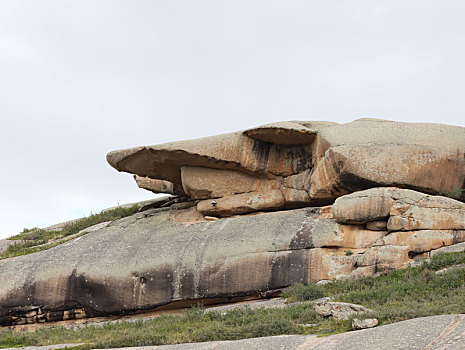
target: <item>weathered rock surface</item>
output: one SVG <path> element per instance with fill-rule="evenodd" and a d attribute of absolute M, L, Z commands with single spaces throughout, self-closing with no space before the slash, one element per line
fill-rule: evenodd
<path fill-rule="evenodd" d="M 444 196 L 434 196 L 411 190 L 383 187 L 385 188 L 374 188 L 349 194 L 338 198 L 333 205 L 333 214 L 336 221 L 343 223 L 360 224 L 367 223 L 368 227 L 372 227 L 369 222 L 387 221 L 387 231 L 437 230 L 465 230 L 465 203 Z"/>
<path fill-rule="evenodd" d="M 196 300 L 221 300 L 283 288 L 297 282 L 306 283 L 364 276 L 384 270 L 401 268 L 446 249 L 452 249 L 465 243 L 465 203 L 435 194 L 450 191 L 464 202 L 465 166 L 465 128 L 434 124 L 411 124 L 369 119 L 363 119 L 343 125 L 325 122 L 290 122 L 276 123 L 233 133 L 194 140 L 133 148 L 109 153 L 106 160 L 118 170 L 133 173 L 139 186 L 157 193 L 164 192 L 178 195 L 144 206 L 145 211 L 96 229 L 87 235 L 46 251 L 0 262 L 0 324 L 16 324 L 118 313 L 154 308 L 174 302 L 190 302 Z M 332 206 L 312 208 L 333 203 Z"/>
<path fill-rule="evenodd" d="M 430 193 L 439 193 L 464 188 L 465 170 L 465 136 L 465 128 L 437 124 L 392 122 L 384 120 L 360 119 L 351 123 L 332 126 L 319 131 L 312 155 L 316 162 L 311 178 L 312 187 L 310 191 L 310 198 L 336 198 L 343 194 L 374 187 L 402 186 Z M 460 198 L 465 199 L 463 192 Z"/>
<path fill-rule="evenodd" d="M 438 124 L 413 124 L 371 119 L 362 119 L 342 125 L 328 122 L 305 122 L 299 121 L 275 123 L 234 133 L 187 141 L 176 142 L 153 146 L 146 146 L 110 152 L 107 156 L 108 162 L 118 170 L 158 180 L 152 187 L 159 191 L 165 188 L 167 192 L 174 192 L 163 181 L 173 184 L 173 189 L 182 188 L 193 199 L 223 198 L 234 200 L 231 196 L 243 193 L 266 191 L 264 181 L 273 179 L 284 196 L 286 208 L 326 204 L 345 194 L 375 187 L 399 186 L 434 194 L 449 192 L 455 194 L 460 200 L 465 200 L 465 128 Z M 374 221 L 387 217 L 386 208 L 392 205 L 393 196 L 387 195 L 385 202 L 375 201 L 379 207 L 371 207 L 370 197 L 365 199 L 365 211 L 358 211 L 360 218 L 355 218 L 358 223 L 367 214 Z M 260 208 L 266 207 L 266 203 L 261 203 Z"/>
<path fill-rule="evenodd" d="M 397 200 L 390 209 L 390 217 L 388 223 L 388 230 L 393 231 L 430 230 L 465 230 L 465 204 L 453 199 L 440 196 L 429 196 L 425 195 L 422 199 L 413 202 L 406 200 Z"/>
<path fill-rule="evenodd" d="M 124 219 L 94 227 L 89 234 L 46 251 L 5 261 L 0 266 L 0 280 L 5 281 L 0 287 L 0 323 L 15 324 L 118 313 L 153 308 L 173 302 L 206 299 L 228 298 L 259 293 L 286 287 L 298 282 L 306 283 L 345 278 L 357 278 L 381 271 L 405 267 L 420 257 L 425 258 L 446 247 L 462 246 L 465 241 L 465 230 L 442 228 L 451 226 L 451 221 L 435 222 L 436 230 L 386 231 L 377 226 L 375 230 L 367 229 L 366 221 L 380 217 L 378 208 L 388 215 L 399 213 L 396 203 L 409 203 L 407 208 L 416 205 L 409 215 L 410 222 L 425 222 L 433 203 L 442 203 L 442 209 L 456 210 L 462 203 L 409 190 L 387 188 L 369 190 L 341 197 L 332 207 L 308 208 L 215 219 L 243 212 L 283 208 L 284 200 L 281 190 L 276 189 L 265 192 L 249 192 L 218 198 L 215 207 L 209 200 L 175 203 L 169 207 L 146 210 Z M 360 222 L 356 224 L 341 223 L 337 221 Z M 366 204 L 367 199 L 375 204 L 371 207 Z M 352 207 L 344 205 L 348 202 L 352 203 Z"/>
<path fill-rule="evenodd" d="M 143 177 L 138 175 L 134 175 L 134 179 L 138 187 L 144 189 L 148 190 L 154 193 L 166 193 L 176 195 L 183 195 L 184 193 L 181 188 L 175 188 L 174 184 L 168 181 L 160 180 L 156 179 L 152 179 L 148 177 Z"/>
<path fill-rule="evenodd" d="M 325 317 L 329 317 L 342 320 L 347 320 L 355 315 L 371 312 L 373 311 L 361 305 L 348 303 L 338 302 L 331 301 L 329 298 L 323 298 L 313 302 L 313 306 L 318 315 Z"/>
<path fill-rule="evenodd" d="M 319 210 L 310 208 L 185 225 L 171 221 L 172 212 L 156 209 L 119 220 L 104 228 L 49 250 L 30 255 L 18 257 L 1 265 L 0 270 L 0 315 L 2 324 L 62 319 L 66 310 L 69 318 L 81 309 L 86 316 L 92 316 L 141 309 L 153 308 L 173 301 L 246 295 L 284 287 L 295 283 L 308 281 L 309 250 L 312 246 L 310 229 L 306 223 L 319 216 Z"/>
<path fill-rule="evenodd" d="M 372 328 L 378 325 L 378 320 L 376 319 L 356 319 L 356 318 L 352 320 L 352 329 L 355 330 L 359 330 L 363 329 Z"/>
<path fill-rule="evenodd" d="M 235 170 L 221 170 L 202 167 L 190 167 L 186 166 L 181 168 L 181 177 L 184 190 L 187 195 L 194 199 L 216 198 L 249 192 L 258 191 L 261 189 L 263 183 L 268 181 L 265 179 L 260 179 L 254 176 Z"/>

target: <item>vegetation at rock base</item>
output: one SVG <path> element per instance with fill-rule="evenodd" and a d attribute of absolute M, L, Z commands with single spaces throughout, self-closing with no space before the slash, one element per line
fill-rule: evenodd
<path fill-rule="evenodd" d="M 315 284 L 306 285 L 298 283 L 290 287 L 288 292 L 283 293 L 282 297 L 286 298 L 288 303 L 293 303 L 293 302 L 313 300 L 321 298 L 325 296 L 325 292 L 324 292 L 322 287 Z"/>
<path fill-rule="evenodd" d="M 72 238 L 77 238 L 75 234 L 92 226 L 103 222 L 115 220 L 132 215 L 141 208 L 136 204 L 130 207 L 118 207 L 85 217 L 71 222 L 67 224 L 60 230 L 46 230 L 37 228 L 29 229 L 25 229 L 20 234 L 13 236 L 7 239 L 18 241 L 18 243 L 9 246 L 4 252 L 0 253 L 0 259 L 29 254 L 49 249 L 55 246 L 63 243 L 67 241 L 67 237 L 74 235 Z M 85 230 L 81 235 L 86 234 Z"/>
<path fill-rule="evenodd" d="M 0 347 L 39 345 L 46 345 L 58 343 L 85 343 L 81 349 L 152 345 L 219 340 L 228 340 L 284 334 L 317 334 L 324 335 L 351 330 L 350 321 L 339 321 L 326 319 L 317 315 L 310 302 L 293 303 L 283 309 L 238 309 L 226 312 L 206 312 L 200 307 L 194 307 L 179 315 L 163 315 L 150 320 L 124 321 L 97 326 L 88 325 L 80 328 L 66 329 L 62 327 L 44 327 L 32 332 L 17 332 L 7 329 L 0 330 Z M 302 301 L 322 296 L 332 296 L 335 300 L 361 304 L 374 310 L 373 314 L 366 316 L 376 318 L 383 324 L 417 317 L 453 313 L 465 313 L 465 269 L 461 268 L 440 274 L 434 274 L 437 270 L 457 264 L 465 263 L 465 251 L 434 256 L 429 263 L 425 263 L 421 266 L 383 273 L 353 281 L 337 281 L 322 286 L 312 285 L 307 286 L 299 285 L 293 286 L 288 293 L 289 300 Z"/>

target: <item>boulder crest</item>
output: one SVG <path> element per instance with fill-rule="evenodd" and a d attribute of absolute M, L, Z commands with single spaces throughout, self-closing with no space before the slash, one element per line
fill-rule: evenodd
<path fill-rule="evenodd" d="M 117 170 L 172 184 L 166 188 L 176 188 L 194 199 L 221 198 L 235 202 L 239 200 L 233 196 L 240 194 L 242 199 L 248 197 L 243 193 L 250 193 L 254 199 L 257 192 L 267 192 L 271 188 L 282 192 L 284 199 L 281 208 L 292 208 L 332 203 L 337 198 L 345 194 L 376 187 L 397 187 L 408 188 L 431 194 L 451 193 L 456 199 L 465 200 L 465 128 L 440 124 L 406 123 L 373 119 L 361 119 L 345 124 L 327 122 L 307 122 L 299 121 L 274 123 L 233 133 L 193 140 L 168 143 L 154 146 L 146 146 L 110 152 L 107 156 L 108 162 Z M 265 205 L 249 207 L 248 211 L 268 209 Z M 270 210 L 276 210 L 276 202 L 272 200 Z M 238 214 L 245 213 L 243 208 Z M 164 187 L 158 186 L 158 192 Z"/>
<path fill-rule="evenodd" d="M 435 124 L 413 124 L 371 119 L 362 119 L 346 124 L 298 121 L 275 123 L 225 135 L 110 152 L 106 159 L 116 170 L 132 173 L 139 187 L 157 193 L 170 193 L 176 199 L 159 208 L 144 207 L 142 212 L 114 221 L 79 238 L 38 253 L 0 261 L 0 325 L 10 325 L 117 314 L 179 305 L 227 302 L 236 298 L 265 295 L 297 283 L 309 283 L 364 276 L 387 270 L 401 268 L 443 251 L 462 249 L 465 242 L 465 128 Z"/>

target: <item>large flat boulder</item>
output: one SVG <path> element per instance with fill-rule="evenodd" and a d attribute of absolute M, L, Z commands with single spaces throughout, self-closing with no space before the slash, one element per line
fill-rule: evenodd
<path fill-rule="evenodd" d="M 465 177 L 465 128 L 461 127 L 437 124 L 417 123 L 405 123 L 371 119 L 361 119 L 350 123 L 332 126 L 319 130 L 313 149 L 315 167 L 311 179 L 310 198 L 336 198 L 343 194 L 374 187 L 397 186 L 410 188 L 433 194 L 463 189 Z M 465 199 L 465 194 L 455 191 L 460 199 Z"/>
<path fill-rule="evenodd" d="M 143 212 L 114 222 L 108 226 L 46 251 L 15 258 L 0 265 L 0 324 L 33 322 L 39 309 L 43 319 L 51 320 L 63 318 L 66 311 L 84 310 L 84 315 L 93 316 L 152 308 L 175 301 L 247 295 L 280 288 L 299 282 L 308 282 L 309 254 L 312 218 L 319 218 L 319 209 L 307 209 L 287 211 L 188 224 L 176 223 L 172 218 L 180 212 L 161 209 Z"/>
<path fill-rule="evenodd" d="M 119 171 L 129 172 L 140 176 L 172 183 L 174 188 L 182 188 L 194 198 L 207 199 L 248 192 L 263 180 L 273 178 L 279 182 L 288 207 L 328 204 L 343 195 L 375 187 L 399 187 L 413 189 L 432 194 L 445 194 L 465 202 L 465 127 L 422 123 L 405 123 L 373 119 L 360 119 L 345 125 L 328 122 L 295 121 L 274 123 L 238 132 L 199 139 L 126 149 L 110 152 L 107 156 L 108 162 Z M 198 176 L 201 171 L 206 175 L 205 180 Z M 233 182 L 227 182 L 228 176 Z"/>

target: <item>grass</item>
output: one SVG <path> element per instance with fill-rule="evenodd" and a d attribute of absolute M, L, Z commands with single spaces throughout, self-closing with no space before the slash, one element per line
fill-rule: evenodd
<path fill-rule="evenodd" d="M 196 307 L 190 309 L 181 315 L 164 315 L 151 320 L 131 322 L 127 321 L 104 325 L 103 327 L 88 326 L 74 329 L 44 327 L 32 332 L 16 332 L 5 329 L 0 331 L 0 347 L 49 345 L 59 343 L 86 343 L 81 349 L 169 344 L 218 340 L 230 340 L 284 334 L 313 334 L 326 335 L 350 330 L 350 321 L 338 321 L 325 319 L 317 315 L 310 303 L 296 303 L 282 309 L 233 310 L 225 313 L 213 312 L 204 313 L 202 308 Z M 374 310 L 373 314 L 366 316 L 379 318 L 380 324 L 384 324 L 417 317 L 453 313 L 465 313 L 465 269 L 457 269 L 437 276 L 434 272 L 445 267 L 465 262 L 465 252 L 438 255 L 422 266 L 384 273 L 354 281 L 339 281 L 321 286 L 313 285 L 294 285 L 288 293 L 289 301 L 303 301 L 331 295 L 335 300 L 362 304 Z"/>
<path fill-rule="evenodd" d="M 105 211 L 82 218 L 70 223 L 66 224 L 61 230 L 49 231 L 37 228 L 29 229 L 25 229 L 19 234 L 8 238 L 8 240 L 14 240 L 19 242 L 9 246 L 4 252 L 0 253 L 0 259 L 3 259 L 17 256 L 30 254 L 48 249 L 67 241 L 66 237 L 73 235 L 91 226 L 104 222 L 118 219 L 132 215 L 141 208 L 136 204 L 128 208 L 120 207 Z"/>

